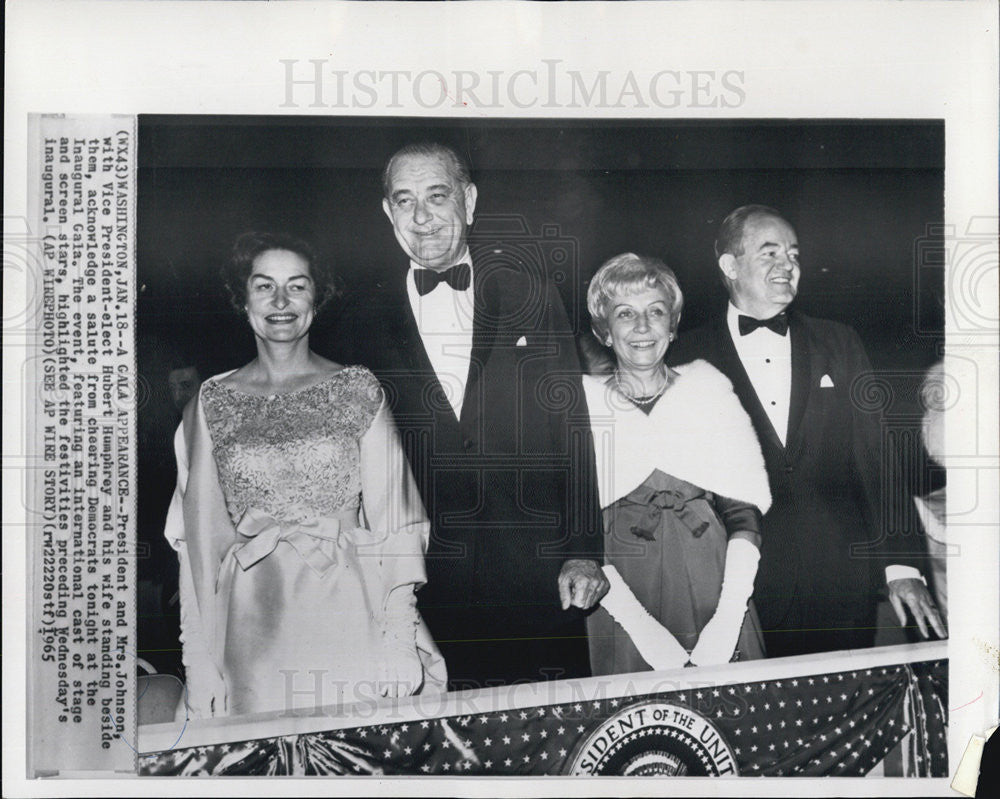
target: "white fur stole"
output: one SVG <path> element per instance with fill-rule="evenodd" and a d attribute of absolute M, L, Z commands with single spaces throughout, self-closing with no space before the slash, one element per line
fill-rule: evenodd
<path fill-rule="evenodd" d="M 771 498 L 761 449 L 751 422 L 726 377 L 706 361 L 697 360 L 676 368 L 677 376 L 648 416 L 619 393 L 613 380 L 589 376 L 583 378 L 595 444 L 601 507 L 607 507 L 636 488 L 656 469 L 723 496 L 755 504 L 763 514 L 770 506 Z"/>

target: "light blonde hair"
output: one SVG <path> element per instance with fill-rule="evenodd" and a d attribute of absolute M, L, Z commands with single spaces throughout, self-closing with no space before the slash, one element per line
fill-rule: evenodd
<path fill-rule="evenodd" d="M 587 294 L 587 303 L 594 335 L 602 344 L 606 343 L 609 330 L 608 320 L 612 299 L 618 296 L 638 293 L 653 288 L 661 288 L 669 299 L 670 332 L 675 334 L 683 306 L 683 295 L 673 271 L 660 259 L 628 253 L 623 253 L 608 259 L 597 271 L 590 282 Z"/>

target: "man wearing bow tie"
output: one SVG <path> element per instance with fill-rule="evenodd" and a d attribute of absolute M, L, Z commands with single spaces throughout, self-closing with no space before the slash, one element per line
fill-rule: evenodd
<path fill-rule="evenodd" d="M 451 689 L 589 675 L 582 611 L 597 603 L 608 587 L 600 567 L 603 538 L 574 339 L 560 299 L 539 264 L 526 264 L 493 249 L 473 257 L 467 241 L 478 192 L 462 159 L 451 148 L 431 143 L 405 146 L 388 160 L 383 175 L 383 209 L 409 262 L 396 283 L 358 296 L 341 317 L 331 350 L 340 360 L 368 365 L 382 381 L 433 528 L 426 560 L 427 584 L 417 593 L 421 612 L 446 661 Z"/>
<path fill-rule="evenodd" d="M 669 355 L 673 364 L 704 358 L 729 377 L 751 419 L 763 449 L 773 500 L 763 522 L 763 544 L 754 593 L 769 657 L 868 647 L 874 642 L 877 592 L 884 585 L 901 624 L 905 624 L 907 607 L 925 638 L 930 627 L 943 638 L 945 629 L 918 569 L 925 553 L 919 536 L 884 536 L 881 523 L 880 434 L 877 417 L 858 408 L 851 398 L 851 384 L 873 370 L 855 330 L 832 321 L 813 318 L 789 308 L 797 293 L 800 274 L 798 241 L 794 229 L 776 210 L 756 204 L 737 208 L 722 223 L 716 243 L 717 262 L 730 299 L 726 312 L 702 328 L 683 334 Z"/>

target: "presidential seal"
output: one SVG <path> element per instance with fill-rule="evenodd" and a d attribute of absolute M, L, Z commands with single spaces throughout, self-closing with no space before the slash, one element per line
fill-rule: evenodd
<path fill-rule="evenodd" d="M 716 727 L 707 719 L 688 707 L 661 702 L 645 702 L 625 708 L 605 721 L 579 744 L 565 772 L 572 775 L 644 776 L 710 776 L 739 775 L 733 752 Z"/>

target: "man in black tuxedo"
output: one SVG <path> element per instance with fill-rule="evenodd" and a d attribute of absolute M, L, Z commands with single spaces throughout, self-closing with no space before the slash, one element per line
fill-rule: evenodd
<path fill-rule="evenodd" d="M 727 310 L 705 326 L 682 335 L 669 356 L 675 364 L 703 358 L 727 375 L 754 425 L 765 459 L 773 501 L 763 521 L 761 560 L 753 595 L 761 618 L 768 656 L 772 657 L 873 646 L 878 590 L 885 584 L 901 625 L 909 608 L 924 638 L 929 624 L 943 638 L 945 629 L 918 569 L 926 550 L 918 536 L 886 537 L 880 525 L 879 430 L 877 417 L 858 408 L 851 396 L 852 383 L 873 370 L 855 330 L 832 321 L 813 318 L 789 308 L 796 295 L 800 273 L 797 238 L 793 227 L 772 208 L 752 204 L 735 210 L 722 222 L 715 253 L 730 299 Z"/>
<path fill-rule="evenodd" d="M 445 658 L 451 689 L 590 675 L 582 610 L 594 606 L 608 588 L 599 564 L 603 550 L 603 534 L 574 337 L 560 299 L 537 264 L 534 268 L 495 250 L 471 256 L 467 240 L 478 192 L 461 157 L 438 143 L 405 146 L 389 160 L 383 174 L 383 209 L 409 262 L 394 284 L 358 293 L 342 312 L 331 340 L 331 354 L 347 363 L 361 363 L 372 369 L 383 383 L 433 530 L 426 559 L 428 581 L 417 595 L 421 613 Z"/>

